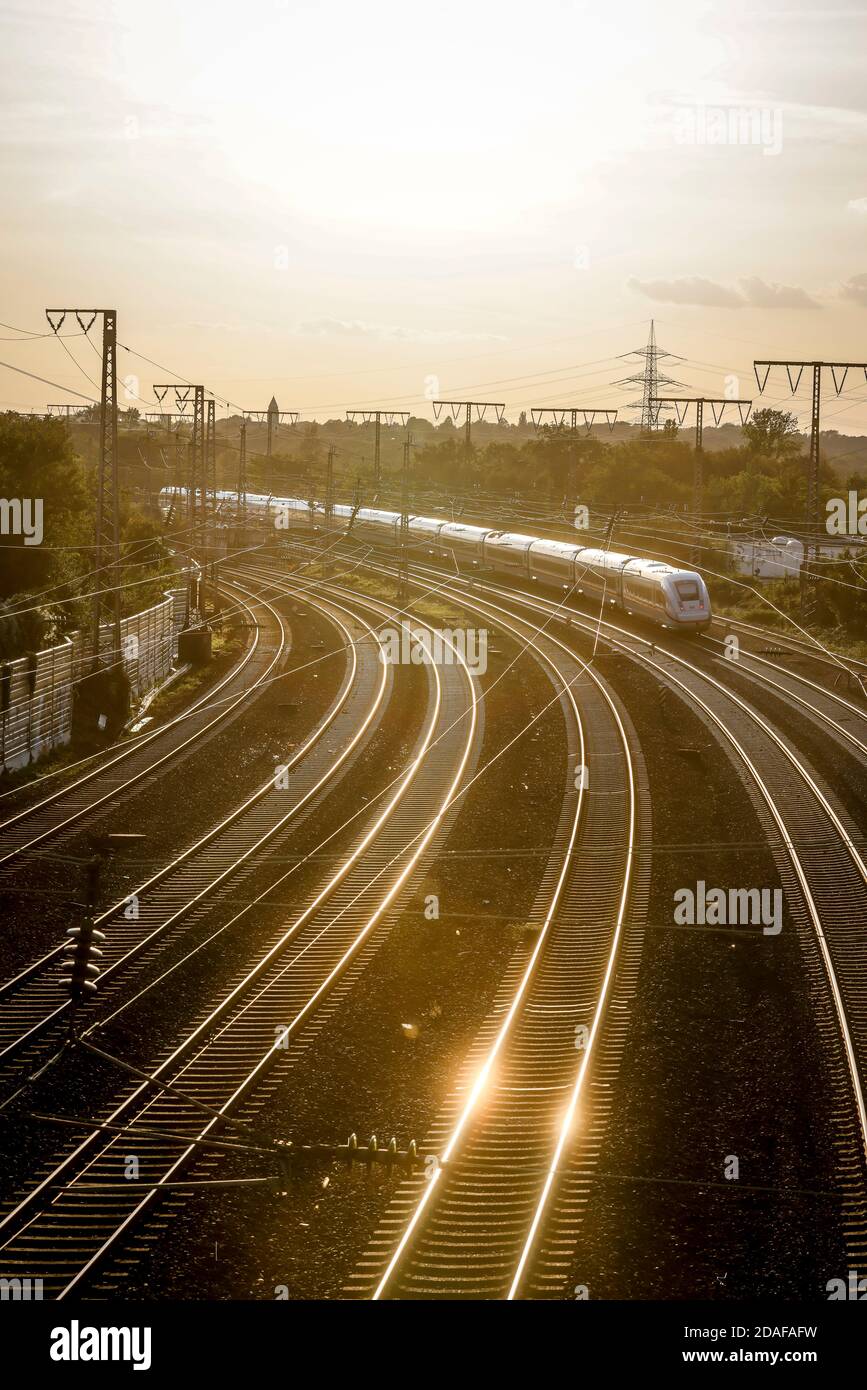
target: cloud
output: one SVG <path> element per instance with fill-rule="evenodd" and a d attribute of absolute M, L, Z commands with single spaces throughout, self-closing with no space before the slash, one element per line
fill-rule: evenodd
<path fill-rule="evenodd" d="M 758 277 L 746 277 L 739 281 L 746 303 L 753 307 L 768 309 L 814 309 L 820 306 L 803 288 L 767 282 Z"/>
<path fill-rule="evenodd" d="M 847 204 L 847 210 L 862 215 L 867 215 L 867 197 L 850 200 Z"/>
<path fill-rule="evenodd" d="M 767 282 L 756 276 L 740 278 L 738 290 L 701 277 L 693 276 L 665 280 L 643 281 L 631 276 L 627 286 L 651 299 L 663 302 L 702 307 L 784 309 L 819 308 L 818 304 L 803 288 Z"/>
<path fill-rule="evenodd" d="M 399 326 L 367 322 L 362 320 L 341 320 L 329 318 L 321 318 L 300 323 L 298 331 L 302 334 L 320 336 L 366 337 L 385 342 L 400 342 L 426 344 L 493 342 L 501 343 L 509 340 L 503 336 L 489 333 L 452 330 L 409 329 Z"/>
<path fill-rule="evenodd" d="M 867 307 L 867 274 L 860 274 L 850 278 L 845 284 L 841 286 L 840 294 L 842 298 L 850 300 Z"/>
<path fill-rule="evenodd" d="M 736 291 L 701 277 L 684 277 L 671 280 L 643 281 L 631 276 L 627 286 L 651 299 L 665 302 L 706 307 L 742 307 L 743 301 Z"/>

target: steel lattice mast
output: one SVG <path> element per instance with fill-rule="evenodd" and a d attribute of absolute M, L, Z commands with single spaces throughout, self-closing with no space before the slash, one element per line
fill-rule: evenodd
<path fill-rule="evenodd" d="M 704 405 L 710 405 L 715 427 L 720 424 L 726 405 L 737 405 L 741 426 L 748 421 L 753 401 L 742 398 L 713 398 L 701 396 L 689 397 L 664 396 L 652 398 L 651 405 L 657 410 L 666 405 L 674 406 L 679 426 L 683 423 L 690 405 L 696 405 L 692 508 L 697 541 L 692 550 L 692 561 L 700 566 L 702 555 L 702 548 L 698 540 L 703 510 L 704 492 L 703 447 Z"/>
<path fill-rule="evenodd" d="M 797 392 L 804 370 L 811 369 L 811 420 L 810 443 L 806 481 L 806 504 L 805 513 L 806 531 L 800 575 L 800 592 L 802 616 L 806 622 L 814 618 L 816 608 L 815 577 L 810 571 L 810 564 L 818 556 L 820 516 L 819 511 L 819 487 L 821 408 L 823 370 L 830 371 L 836 397 L 841 395 L 850 370 L 862 371 L 867 381 L 867 362 L 776 359 L 755 359 L 753 366 L 759 393 L 763 394 L 771 368 L 784 368 L 792 396 Z"/>
<path fill-rule="evenodd" d="M 660 387 L 686 389 L 684 384 L 660 372 L 658 366 L 660 359 L 680 360 L 666 350 L 657 346 L 654 321 L 651 320 L 648 342 L 644 348 L 638 348 L 622 356 L 644 358 L 643 370 L 612 383 L 616 386 L 641 385 L 642 389 L 641 399 L 629 402 L 627 408 L 641 410 L 640 425 L 641 433 L 651 433 L 659 428 L 660 407 L 653 405 L 653 401 L 661 395 Z"/>
<path fill-rule="evenodd" d="M 112 665 L 121 661 L 121 586 L 118 467 L 117 450 L 117 312 L 113 309 L 46 309 L 46 318 L 56 336 L 67 315 L 73 313 L 84 335 L 88 334 L 98 315 L 102 315 L 103 331 L 97 488 L 97 509 L 95 535 L 95 588 L 92 615 L 92 669 L 98 669 L 100 662 L 100 627 L 103 610 L 107 611 L 112 630 Z"/>
<path fill-rule="evenodd" d="M 207 521 L 207 488 L 204 432 L 205 414 L 205 389 L 203 384 L 185 383 L 154 383 L 153 388 L 156 399 L 161 404 L 170 390 L 174 392 L 177 415 L 183 417 L 188 405 L 192 402 L 191 435 L 189 443 L 189 471 L 188 504 L 189 538 L 191 557 L 196 544 L 196 506 L 198 489 L 201 484 L 201 541 L 204 545 Z M 191 567 L 188 577 L 188 622 L 192 622 L 192 615 L 196 606 L 196 580 Z"/>
<path fill-rule="evenodd" d="M 580 416 L 585 430 L 585 434 L 589 436 L 596 422 L 596 415 L 602 415 L 611 434 L 617 422 L 618 409 L 614 407 L 597 407 L 567 406 L 565 407 L 531 407 L 531 416 L 533 427 L 537 434 L 540 429 L 569 430 L 574 440 L 577 434 Z M 573 508 L 573 516 L 577 514 L 574 510 L 577 506 L 578 493 L 579 454 L 577 445 L 573 444 L 573 486 L 571 500 L 568 491 L 564 503 Z M 550 425 L 546 422 L 550 417 Z"/>
<path fill-rule="evenodd" d="M 389 428 L 398 424 L 405 429 L 408 425 L 410 417 L 409 412 L 388 410 L 362 410 L 356 409 L 347 411 L 347 421 L 358 422 L 365 424 L 373 422 L 375 426 L 374 445 L 374 489 L 378 491 L 381 481 L 381 425 L 383 420 Z"/>

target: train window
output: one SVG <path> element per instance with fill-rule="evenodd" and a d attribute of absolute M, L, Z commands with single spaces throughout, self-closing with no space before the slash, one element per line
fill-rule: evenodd
<path fill-rule="evenodd" d="M 676 589 L 681 600 L 685 601 L 696 600 L 700 599 L 700 593 L 698 584 L 694 581 L 677 581 L 675 585 Z"/>

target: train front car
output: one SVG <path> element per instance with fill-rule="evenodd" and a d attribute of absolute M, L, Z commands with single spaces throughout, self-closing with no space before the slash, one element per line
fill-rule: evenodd
<path fill-rule="evenodd" d="M 703 632 L 709 627 L 712 617 L 708 592 L 701 576 L 691 571 L 679 570 L 667 563 L 633 557 L 623 565 L 621 575 L 621 603 L 625 611 L 661 624 L 667 628 L 684 632 Z"/>
<path fill-rule="evenodd" d="M 712 621 L 712 612 L 710 599 L 706 584 L 701 575 L 692 571 L 670 569 L 662 581 L 666 602 L 666 609 L 672 626 L 683 632 L 702 633 L 708 630 Z"/>

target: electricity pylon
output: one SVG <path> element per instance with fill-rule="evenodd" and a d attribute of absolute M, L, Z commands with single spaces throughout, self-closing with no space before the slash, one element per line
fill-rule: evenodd
<path fill-rule="evenodd" d="M 612 384 L 616 386 L 638 385 L 642 387 L 642 399 L 629 402 L 627 408 L 641 410 L 640 428 L 642 433 L 650 433 L 658 428 L 659 407 L 655 411 L 651 401 L 660 396 L 660 387 L 684 388 L 684 384 L 660 372 L 658 365 L 660 358 L 680 360 L 656 345 L 654 320 L 651 320 L 648 342 L 646 347 L 621 355 L 625 358 L 637 356 L 644 359 L 644 368 L 637 373 L 618 380 Z"/>
<path fill-rule="evenodd" d="M 46 318 L 56 336 L 68 313 L 74 314 L 83 334 L 88 335 L 98 315 L 102 315 L 103 339 L 99 425 L 95 567 L 95 588 L 92 615 L 92 663 L 94 672 L 100 665 L 100 626 L 103 609 L 108 612 L 112 633 L 112 666 L 121 662 L 120 622 L 121 618 L 121 586 L 117 436 L 117 314 L 115 309 L 46 309 Z"/>
<path fill-rule="evenodd" d="M 867 381 L 867 363 L 860 362 L 781 360 L 762 359 L 754 361 L 754 371 L 760 395 L 764 393 L 771 367 L 785 367 L 792 396 L 797 392 L 805 368 L 811 368 L 811 428 L 806 491 L 806 530 L 800 576 L 800 597 L 802 618 L 807 622 L 815 618 L 816 600 L 814 577 L 809 571 L 814 554 L 818 555 L 819 504 L 820 421 L 823 368 L 830 371 L 836 397 L 840 396 L 850 370 L 863 370 Z M 764 375 L 760 377 L 760 369 L 764 369 Z"/>
<path fill-rule="evenodd" d="M 658 409 L 667 404 L 674 407 L 679 425 L 683 423 L 690 405 L 695 404 L 696 412 L 693 481 L 693 503 L 692 507 L 696 538 L 691 554 L 693 563 L 700 565 L 702 549 L 698 539 L 703 509 L 704 478 L 703 469 L 703 413 L 705 404 L 711 407 L 715 427 L 720 424 L 726 405 L 737 405 L 741 426 L 747 422 L 752 406 L 752 401 L 741 398 L 726 398 L 659 396 L 651 399 L 651 407 Z"/>
<path fill-rule="evenodd" d="M 360 420 L 364 425 L 373 422 L 375 426 L 374 459 L 374 489 L 378 491 L 381 481 L 381 422 L 385 422 L 387 427 L 393 428 L 396 422 L 402 428 L 406 428 L 410 417 L 409 412 L 381 410 L 348 410 L 346 416 L 347 420 L 352 421 Z"/>

